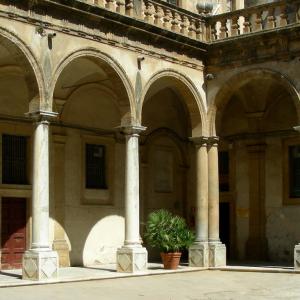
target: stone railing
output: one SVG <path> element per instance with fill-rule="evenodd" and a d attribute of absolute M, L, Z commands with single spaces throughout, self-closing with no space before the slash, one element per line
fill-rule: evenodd
<path fill-rule="evenodd" d="M 207 36 L 206 25 L 206 20 L 200 16 L 178 8 L 168 4 L 165 2 L 157 0 L 143 0 L 142 9 L 142 17 L 145 22 L 152 24 L 170 31 L 181 34 L 188 37 L 202 41 L 207 41 L 206 34 Z"/>
<path fill-rule="evenodd" d="M 274 29 L 291 25 L 291 24 L 300 23 L 300 0 L 283 0 L 239 10 L 223 14 L 211 16 L 203 14 L 196 14 L 170 4 L 161 0 L 81 0 L 91 5 L 101 7 L 117 13 L 138 19 L 144 22 L 187 37 L 204 42 L 212 42 L 238 36 Z"/>
<path fill-rule="evenodd" d="M 203 41 L 207 41 L 206 20 L 199 15 L 184 10 L 161 0 L 87 0 L 87 3 L 96 6 L 108 9 L 108 10 L 132 17 L 139 19 L 145 22 L 182 35 L 198 40 Z"/>
<path fill-rule="evenodd" d="M 280 1 L 239 10 L 232 12 L 214 16 L 212 16 L 207 20 L 209 29 L 208 41 L 215 41 L 257 32 L 275 29 L 297 23 L 300 23 L 300 0 L 284 0 Z"/>

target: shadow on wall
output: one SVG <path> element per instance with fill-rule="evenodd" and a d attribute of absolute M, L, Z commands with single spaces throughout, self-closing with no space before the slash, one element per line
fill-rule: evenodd
<path fill-rule="evenodd" d="M 66 241 L 69 247 L 69 251 L 71 266 L 86 266 L 98 264 L 104 264 L 115 263 L 116 259 L 116 250 L 123 245 L 124 239 L 124 218 L 118 215 L 114 214 L 103 216 L 104 212 L 98 212 L 97 214 L 98 209 L 91 207 L 80 211 L 80 216 L 71 218 L 72 220 L 67 221 L 64 227 Z M 60 224 L 56 223 L 56 226 L 61 226 Z"/>

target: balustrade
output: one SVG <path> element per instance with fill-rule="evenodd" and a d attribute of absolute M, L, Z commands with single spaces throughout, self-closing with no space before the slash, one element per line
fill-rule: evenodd
<path fill-rule="evenodd" d="M 273 30 L 277 28 L 288 26 L 296 23 L 300 23 L 300 0 L 284 0 L 251 7 L 223 14 L 211 16 L 204 14 L 196 14 L 175 6 L 161 0 L 141 0 L 137 2 L 133 0 L 87 0 L 89 4 L 105 8 L 111 11 L 139 19 L 150 24 L 187 37 L 205 42 L 211 42 L 215 41 L 247 34 L 255 33 L 267 30 Z"/>
<path fill-rule="evenodd" d="M 261 5 L 235 11 L 219 15 L 212 16 L 207 18 L 209 25 L 210 36 L 209 37 L 209 41 L 214 41 L 251 33 L 260 32 L 260 31 L 269 30 L 290 25 L 300 21 L 300 0 L 282 0 L 280 1 Z"/>

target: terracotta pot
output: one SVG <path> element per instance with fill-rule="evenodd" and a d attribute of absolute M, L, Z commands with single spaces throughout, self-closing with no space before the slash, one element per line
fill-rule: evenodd
<path fill-rule="evenodd" d="M 161 252 L 160 254 L 164 265 L 164 269 L 170 269 L 174 270 L 177 269 L 178 266 L 180 261 L 181 253 L 182 252 L 173 252 L 167 253 Z"/>

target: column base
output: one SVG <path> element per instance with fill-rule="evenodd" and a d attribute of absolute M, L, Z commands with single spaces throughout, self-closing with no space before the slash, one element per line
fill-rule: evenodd
<path fill-rule="evenodd" d="M 23 263 L 22 278 L 28 280 L 33 280 L 37 281 L 42 280 L 54 279 L 58 277 L 58 256 L 56 251 L 46 251 L 32 250 L 32 249 L 25 252 L 23 256 Z"/>
<path fill-rule="evenodd" d="M 226 246 L 220 242 L 212 242 L 210 243 L 209 244 L 209 267 L 221 267 L 226 266 Z"/>
<path fill-rule="evenodd" d="M 54 240 L 52 246 L 53 250 L 57 252 L 59 260 L 59 267 L 70 267 L 70 260 L 69 251 L 69 247 L 66 241 L 64 240 Z"/>
<path fill-rule="evenodd" d="M 127 273 L 131 273 L 142 272 L 147 270 L 148 254 L 146 248 L 140 247 L 131 248 L 127 247 L 123 247 L 118 249 L 117 252 L 117 272 Z"/>
<path fill-rule="evenodd" d="M 189 266 L 192 267 L 208 267 L 209 265 L 209 250 L 208 243 L 206 242 L 202 242 L 200 243 L 196 243 L 189 247 Z"/>
<path fill-rule="evenodd" d="M 297 244 L 294 249 L 294 269 L 299 271 L 300 269 L 300 244 Z"/>

